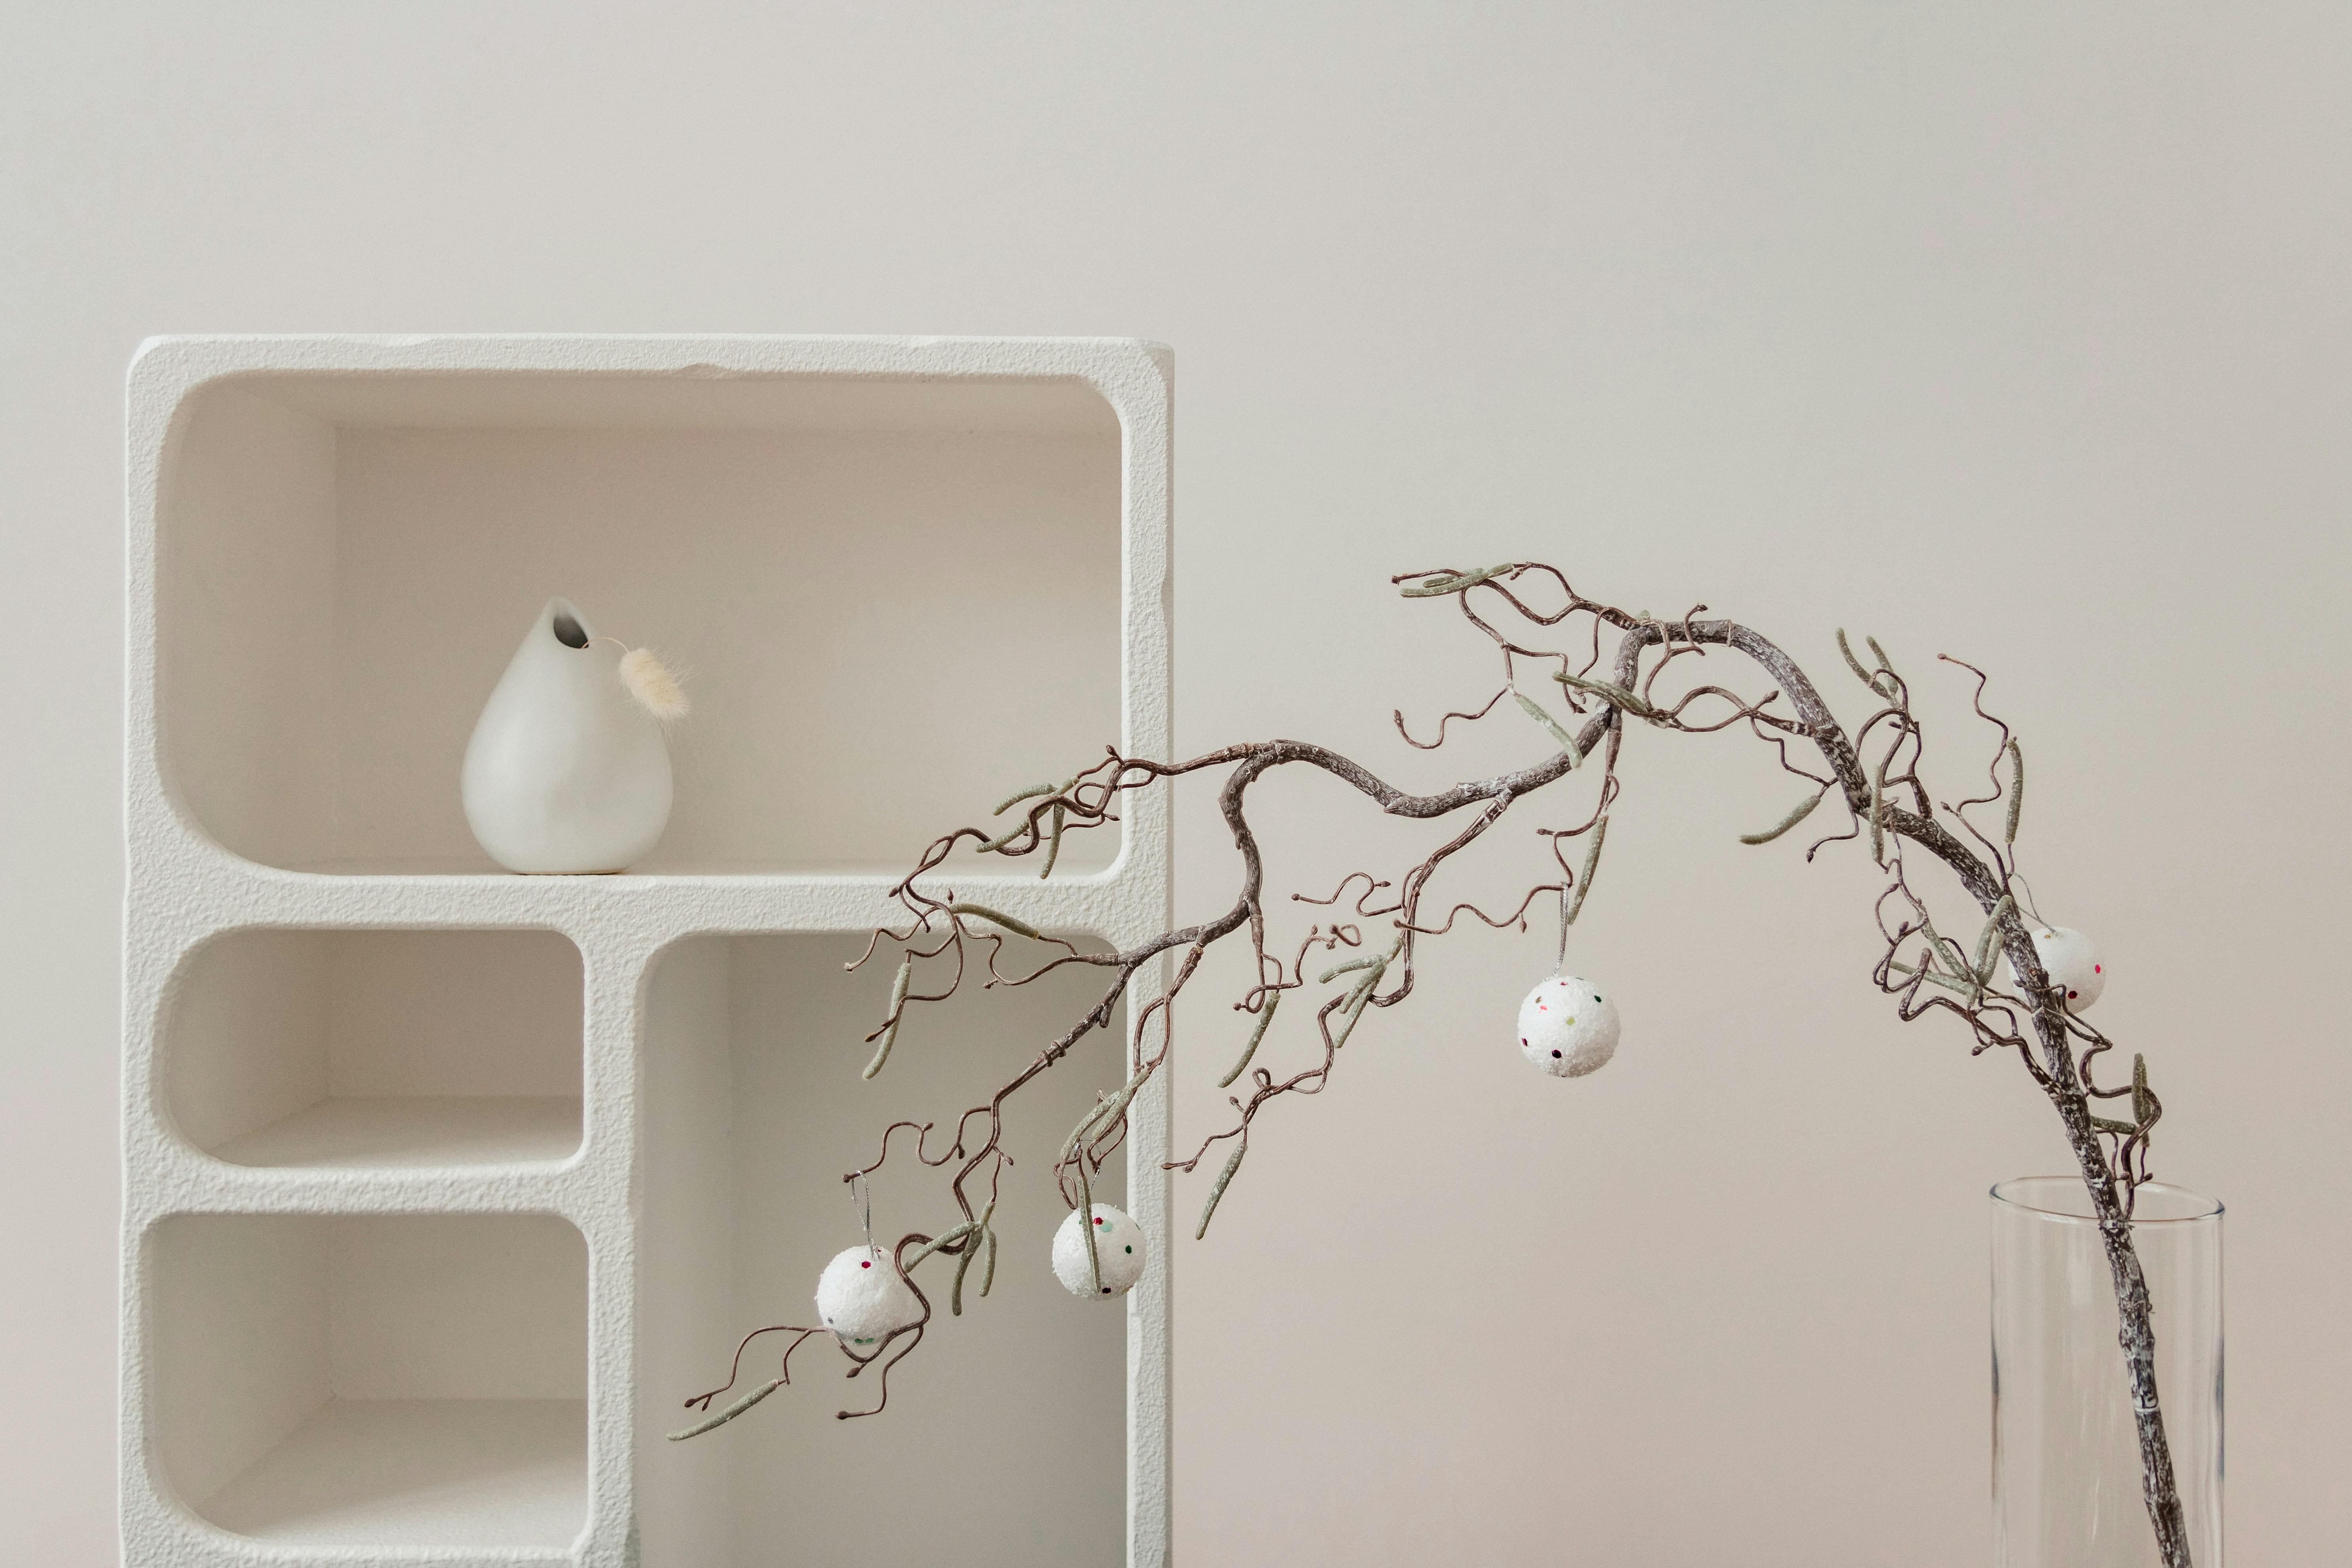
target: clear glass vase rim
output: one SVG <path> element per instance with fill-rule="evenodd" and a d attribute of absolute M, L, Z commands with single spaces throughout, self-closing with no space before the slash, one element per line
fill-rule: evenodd
<path fill-rule="evenodd" d="M 1994 1202 L 2025 1214 L 2062 1223 L 2096 1226 L 2096 1215 L 2071 1213 L 2026 1199 L 2022 1191 L 2045 1183 L 2059 1184 L 2087 1202 L 2087 1190 L 2079 1175 L 2042 1175 L 2005 1179 L 1989 1190 Z M 2148 1182 L 2141 1184 L 2141 1194 L 2161 1193 L 2193 1206 L 2197 1211 L 2163 1218 L 2136 1216 L 2130 1223 L 2135 1226 L 2191 1225 L 2219 1220 L 2226 1211 L 2220 1199 L 2168 1183 Z"/>

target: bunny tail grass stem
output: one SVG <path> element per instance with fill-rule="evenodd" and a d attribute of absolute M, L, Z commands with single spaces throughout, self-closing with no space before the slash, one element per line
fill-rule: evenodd
<path fill-rule="evenodd" d="M 685 718 L 692 707 L 677 676 L 649 649 L 641 647 L 624 654 L 618 668 L 622 680 L 636 701 L 651 715 L 665 724 Z"/>

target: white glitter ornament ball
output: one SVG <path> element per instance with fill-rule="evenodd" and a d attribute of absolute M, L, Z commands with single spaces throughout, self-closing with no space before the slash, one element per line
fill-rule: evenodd
<path fill-rule="evenodd" d="M 1098 1203 L 1091 1209 L 1099 1287 L 1097 1290 L 1089 1269 L 1087 1245 L 1080 1214 L 1073 1210 L 1057 1231 L 1053 1243 L 1052 1260 L 1055 1275 L 1066 1288 L 1077 1296 L 1123 1296 L 1142 1278 L 1148 1260 L 1148 1240 L 1139 1226 L 1122 1211 Z"/>
<path fill-rule="evenodd" d="M 821 1321 L 846 1344 L 862 1349 L 877 1345 L 892 1331 L 915 1324 L 922 1318 L 922 1305 L 881 1249 L 858 1245 L 840 1253 L 824 1268 L 814 1298 Z"/>
<path fill-rule="evenodd" d="M 2080 932 L 2067 928 L 2052 926 L 2035 930 L 2032 934 L 2038 956 L 2052 983 L 2063 988 L 2068 1012 L 2080 1013 L 2099 1000 L 2105 986 L 2104 968 L 2093 942 Z"/>
<path fill-rule="evenodd" d="M 1594 983 L 1570 974 L 1544 981 L 1529 993 L 1518 1013 L 1518 1032 L 1522 1052 L 1530 1062 L 1557 1077 L 1579 1077 L 1598 1069 L 1612 1058 L 1620 1040 L 1620 1018 L 1616 1008 Z"/>

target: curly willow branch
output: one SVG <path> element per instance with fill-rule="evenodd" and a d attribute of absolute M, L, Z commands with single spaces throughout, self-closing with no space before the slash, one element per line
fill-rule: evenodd
<path fill-rule="evenodd" d="M 2111 1044 L 2063 1010 L 2020 912 L 2032 906 L 2014 867 L 2023 787 L 2022 746 L 1981 703 L 1985 678 L 1975 667 L 1974 714 L 1999 732 L 1985 793 L 1938 808 L 1921 773 L 1926 736 L 1907 681 L 1878 640 L 1865 637 L 1867 665 L 1841 629 L 1835 648 L 1874 710 L 1850 732 L 1796 660 L 1746 625 L 1690 611 L 1673 622 L 1584 598 L 1558 567 L 1519 563 L 1406 573 L 1392 580 L 1408 599 L 1449 599 L 1499 655 L 1502 689 L 1477 709 L 1448 710 L 1427 742 L 1397 727 L 1413 748 L 1442 749 L 1452 720 L 1476 721 L 1510 695 L 1541 731 L 1548 752 L 1521 768 L 1423 795 L 1398 788 L 1349 756 L 1295 739 L 1234 744 L 1173 763 L 1107 752 L 1062 782 L 1020 789 L 996 808 L 1021 815 L 1002 832 L 965 826 L 933 842 L 891 893 L 908 925 L 877 931 L 856 967 L 889 948 L 899 968 L 870 1071 L 879 1071 L 920 1010 L 956 994 L 977 954 L 989 985 L 1022 985 L 1073 963 L 1102 972 L 1097 1000 L 989 1097 L 956 1116 L 947 1152 L 921 1163 L 951 1167 L 946 1189 L 961 1217 L 934 1239 L 909 1236 L 893 1257 L 921 1248 L 901 1274 L 936 1253 L 958 1258 L 958 1286 L 975 1249 L 994 1253 L 993 1211 L 1008 1101 L 1113 1019 L 1139 972 L 1168 957 L 1173 978 L 1131 1023 L 1127 1075 L 1069 1134 L 1053 1168 L 1066 1202 L 1077 1206 L 1122 1135 L 1134 1095 L 1168 1063 L 1174 1013 L 1211 947 L 1245 940 L 1254 964 L 1236 1007 L 1255 1024 L 1222 1089 L 1245 1079 L 1229 1124 L 1165 1168 L 1190 1173 L 1228 1142 L 1200 1217 L 1202 1234 L 1234 1186 L 1263 1110 L 1288 1097 L 1321 1094 L 1363 1016 L 1406 1001 L 1416 983 L 1421 942 L 1447 934 L 1465 908 L 1487 926 L 1520 925 L 1536 895 L 1561 892 L 1565 921 L 1581 912 L 1619 787 L 1618 756 L 1630 730 L 1701 734 L 1743 725 L 1814 792 L 1747 845 L 1771 844 L 1834 800 L 1848 824 L 1808 850 L 1864 837 L 1888 879 L 1876 908 L 1884 948 L 1872 976 L 1903 1020 L 1948 1014 L 1968 1026 L 1974 1051 L 2012 1052 L 2058 1112 L 2095 1207 L 2108 1258 L 2141 1447 L 2148 1512 L 2167 1568 L 2191 1568 L 2157 1391 L 2148 1297 L 2127 1221 L 2160 1107 L 2138 1058 L 2129 1088 L 2098 1089 L 2089 1063 Z M 1210 917 L 1110 952 L 1087 952 L 937 885 L 957 850 L 1015 859 L 1043 852 L 1048 872 L 1065 837 L 1118 821 L 1119 797 L 1198 774 L 1221 775 L 1216 804 L 1239 858 L 1232 898 Z M 1315 771 L 1392 819 L 1457 822 L 1417 861 L 1385 879 L 1357 870 L 1327 899 L 1292 900 L 1336 907 L 1360 878 L 1365 885 L 1346 912 L 1393 933 L 1383 942 L 1352 922 L 1312 926 L 1289 957 L 1270 948 L 1263 858 L 1249 815 L 1250 790 L 1274 770 Z M 1423 897 L 1447 863 L 1532 795 L 1598 772 L 1595 802 L 1577 827 L 1542 830 L 1552 866 L 1567 870 L 1560 839 L 1588 838 L 1580 874 L 1542 881 L 1502 921 L 1457 900 L 1439 922 L 1423 920 Z M 1906 848 L 1947 872 L 1982 918 L 1973 953 L 1936 931 Z M 1712 682 L 1661 692 L 1661 676 L 1682 658 L 1703 667 L 1711 648 L 1736 651 L 1771 683 L 1759 699 Z M 1265 1060 L 1282 1048 L 1271 1027 L 1285 994 L 1318 990 L 1306 1059 L 1277 1073 Z M 1519 660 L 1549 668 L 1573 719 L 1567 726 L 1518 690 Z M 995 968 L 997 951 L 1015 940 L 1046 952 L 1034 971 L 1008 977 Z M 1976 830 L 1964 811 L 1999 804 L 2005 812 L 1999 846 Z M 919 1344 L 929 1301 L 920 1322 L 888 1338 L 852 1374 L 906 1336 L 885 1372 Z M 2131 1099 L 2131 1120 L 2091 1115 L 2092 1097 Z M 1310 976 L 1310 952 L 1358 952 Z M 723 1422 L 772 1392 L 779 1378 L 717 1417 Z M 1820 773 L 1790 760 L 1790 746 L 1817 754 Z"/>

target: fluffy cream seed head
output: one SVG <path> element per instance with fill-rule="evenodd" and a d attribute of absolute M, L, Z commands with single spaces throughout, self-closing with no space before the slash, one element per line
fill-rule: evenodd
<path fill-rule="evenodd" d="M 657 720 L 667 724 L 683 718 L 690 711 L 690 703 L 677 678 L 647 648 L 640 647 L 624 654 L 619 665 L 619 676 L 635 699 Z"/>

